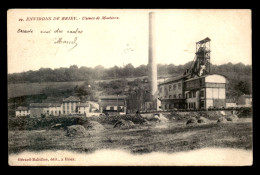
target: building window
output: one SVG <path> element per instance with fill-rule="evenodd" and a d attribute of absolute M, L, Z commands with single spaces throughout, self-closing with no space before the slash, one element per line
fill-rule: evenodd
<path fill-rule="evenodd" d="M 193 93 L 189 92 L 189 98 L 192 98 L 192 94 Z"/>
<path fill-rule="evenodd" d="M 110 110 L 114 110 L 114 107 L 110 107 Z"/>
<path fill-rule="evenodd" d="M 169 91 L 171 91 L 171 87 L 173 86 L 169 85 Z"/>
<path fill-rule="evenodd" d="M 166 94 L 167 91 L 167 87 L 165 85 L 164 90 Z"/>
<path fill-rule="evenodd" d="M 196 97 L 196 91 L 193 91 L 193 97 Z"/>
<path fill-rule="evenodd" d="M 176 90 L 176 84 L 173 85 L 173 90 Z"/>
<path fill-rule="evenodd" d="M 170 100 L 172 96 L 170 94 L 169 98 Z"/>
<path fill-rule="evenodd" d="M 204 97 L 204 90 L 203 90 L 201 91 L 200 92 L 200 97 Z"/>
<path fill-rule="evenodd" d="M 181 89 L 181 83 L 178 83 L 178 89 Z"/>
<path fill-rule="evenodd" d="M 176 94 L 175 95 L 174 93 L 173 98 L 176 99 Z"/>
<path fill-rule="evenodd" d="M 179 94 L 179 98 L 181 98 L 181 94 Z"/>
<path fill-rule="evenodd" d="M 204 108 L 204 101 L 201 101 L 200 106 L 201 104 L 201 108 Z"/>
<path fill-rule="evenodd" d="M 165 105 L 165 109 L 167 109 L 167 105 Z"/>

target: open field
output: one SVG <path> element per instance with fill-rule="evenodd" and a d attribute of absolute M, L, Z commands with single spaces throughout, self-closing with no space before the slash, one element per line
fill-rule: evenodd
<path fill-rule="evenodd" d="M 216 120 L 212 120 L 208 123 L 192 125 L 186 125 L 186 120 L 171 120 L 161 123 L 155 122 L 148 125 L 138 124 L 131 128 L 125 129 L 114 127 L 115 122 L 102 123 L 104 130 L 86 130 L 88 135 L 71 137 L 66 135 L 66 129 L 52 129 L 30 130 L 9 130 L 9 138 L 8 142 L 9 146 L 9 153 L 20 153 L 24 151 L 30 151 L 63 150 L 82 152 L 91 153 L 97 150 L 106 149 L 119 149 L 129 151 L 132 153 L 148 153 L 157 151 L 170 153 L 210 147 L 223 148 L 238 148 L 248 150 L 252 150 L 252 118 L 239 118 L 237 122 L 221 123 L 217 123 Z"/>

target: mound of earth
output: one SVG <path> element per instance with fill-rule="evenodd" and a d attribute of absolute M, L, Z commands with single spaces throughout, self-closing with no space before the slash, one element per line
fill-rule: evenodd
<path fill-rule="evenodd" d="M 86 131 L 84 127 L 80 125 L 71 125 L 73 126 L 68 126 L 66 132 L 66 136 L 73 137 L 80 137 L 89 135 Z"/>
<path fill-rule="evenodd" d="M 84 122 L 83 127 L 87 130 L 98 131 L 102 131 L 106 129 L 98 122 L 96 121 L 90 121 L 85 123 Z"/>
<path fill-rule="evenodd" d="M 237 115 L 230 115 L 232 116 L 227 116 L 226 119 L 228 121 L 237 121 L 238 119 Z"/>
<path fill-rule="evenodd" d="M 194 117 L 192 117 L 188 119 L 186 123 L 186 125 L 195 124 L 197 124 L 197 119 Z"/>
<path fill-rule="evenodd" d="M 124 120 L 123 119 L 119 120 L 115 123 L 114 128 L 131 128 L 135 126 L 135 125 L 132 121 L 128 120 Z"/>
<path fill-rule="evenodd" d="M 200 116 L 197 120 L 198 123 L 208 123 L 210 121 L 206 118 L 201 116 L 201 118 Z"/>
<path fill-rule="evenodd" d="M 227 121 L 228 120 L 224 117 L 220 117 L 217 121 L 217 123 L 226 123 Z"/>

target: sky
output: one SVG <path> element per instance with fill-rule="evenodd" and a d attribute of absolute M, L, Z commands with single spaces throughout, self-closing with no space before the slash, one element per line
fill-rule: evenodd
<path fill-rule="evenodd" d="M 252 36 L 251 27 L 251 10 L 194 10 L 170 9 L 166 10 L 150 9 L 140 10 L 134 9 L 115 10 L 111 9 L 57 10 L 8 10 L 8 63 L 8 73 L 14 73 L 32 70 L 37 70 L 41 68 L 53 68 L 68 67 L 72 65 L 94 67 L 98 65 L 102 65 L 106 68 L 112 67 L 116 65 L 121 67 L 129 63 L 136 67 L 142 64 L 148 64 L 148 16 L 149 12 L 155 12 L 155 28 L 156 54 L 157 64 L 173 64 L 177 65 L 184 64 L 194 59 L 196 47 L 195 43 L 207 37 L 211 38 L 211 63 L 219 65 L 231 62 L 234 64 L 241 62 L 247 65 L 252 65 L 251 40 Z M 26 21 L 26 17 L 52 17 L 52 20 Z M 77 46 L 71 49 L 75 44 L 55 44 L 61 37 L 63 41 L 74 41 L 76 37 Z M 77 20 L 61 20 L 63 17 L 77 17 Z M 110 19 L 102 20 L 102 16 L 113 17 L 118 17 L 118 19 Z M 32 30 L 32 33 L 24 33 L 18 32 L 19 29 L 24 30 Z M 67 31 L 74 31 L 78 29 L 82 33 L 76 33 L 68 34 Z M 87 17 L 92 17 L 96 20 L 83 20 Z M 59 20 L 53 20 L 54 17 L 60 17 Z M 57 29 L 64 31 L 61 33 L 57 33 Z M 40 33 L 48 31 L 51 33 Z M 101 19 L 97 20 L 98 15 Z M 25 21 L 18 21 L 22 19 Z"/>

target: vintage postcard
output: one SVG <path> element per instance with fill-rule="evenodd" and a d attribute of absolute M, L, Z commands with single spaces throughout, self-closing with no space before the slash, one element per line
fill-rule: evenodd
<path fill-rule="evenodd" d="M 247 9 L 10 9 L 7 11 L 8 85 L 8 162 L 10 166 L 249 166 L 253 165 L 252 88 L 252 47 L 251 10 Z"/>

